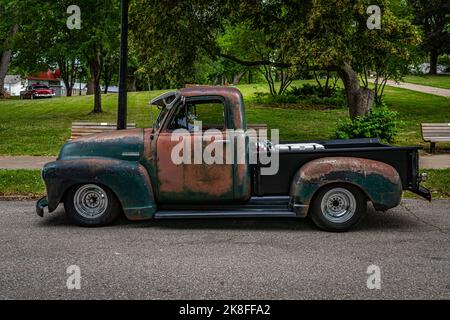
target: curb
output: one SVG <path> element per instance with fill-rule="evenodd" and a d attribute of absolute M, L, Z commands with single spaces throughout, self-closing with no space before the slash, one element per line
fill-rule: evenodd
<path fill-rule="evenodd" d="M 14 195 L 12 196 L 0 196 L 0 201 L 36 201 L 42 197 L 36 196 L 18 195 Z"/>

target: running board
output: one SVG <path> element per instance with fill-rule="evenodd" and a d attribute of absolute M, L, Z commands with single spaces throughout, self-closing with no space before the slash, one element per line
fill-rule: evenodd
<path fill-rule="evenodd" d="M 169 219 L 192 218 L 259 218 L 265 217 L 290 218 L 294 218 L 297 216 L 294 212 L 287 210 L 278 210 L 276 211 L 268 209 L 264 210 L 260 209 L 251 209 L 247 210 L 210 210 L 206 211 L 182 210 L 174 211 L 166 210 L 158 211 L 153 218 L 158 219 Z"/>
<path fill-rule="evenodd" d="M 289 209 L 289 197 L 253 197 L 248 202 L 241 204 L 226 203 L 218 204 L 183 204 L 161 205 L 159 211 L 154 215 L 155 219 L 168 219 L 191 218 L 246 218 L 275 217 L 292 218 L 297 217 L 296 213 Z"/>
<path fill-rule="evenodd" d="M 242 203 L 220 203 L 190 204 L 162 204 L 158 206 L 160 210 L 167 211 L 227 211 L 243 211 L 252 210 L 275 211 L 283 211 L 289 209 L 289 197 L 279 197 L 255 197 L 251 198 L 248 202 Z"/>

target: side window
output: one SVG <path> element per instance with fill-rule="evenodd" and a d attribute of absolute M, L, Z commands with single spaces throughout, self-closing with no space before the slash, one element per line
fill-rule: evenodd
<path fill-rule="evenodd" d="M 206 100 L 191 100 L 186 101 L 185 105 L 180 105 L 173 118 L 169 126 L 169 130 L 184 129 L 191 131 L 195 131 L 195 122 L 201 122 L 203 131 L 210 129 L 224 130 L 226 128 L 225 107 L 223 101 L 219 99 L 211 99 Z"/>

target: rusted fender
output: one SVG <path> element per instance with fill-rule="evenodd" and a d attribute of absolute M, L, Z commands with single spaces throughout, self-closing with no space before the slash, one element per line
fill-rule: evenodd
<path fill-rule="evenodd" d="M 112 159 L 92 158 L 82 158 L 74 160 L 60 160 L 47 164 L 43 169 L 42 175 L 47 188 L 48 207 L 50 212 L 54 211 L 62 200 L 66 192 L 70 188 L 75 185 L 89 183 L 99 184 L 108 187 L 114 192 L 121 204 L 127 218 L 131 220 L 143 220 L 151 218 L 156 211 L 157 207 L 155 201 L 151 182 L 147 172 L 143 166 L 136 162 Z"/>
<path fill-rule="evenodd" d="M 298 215 L 303 216 L 307 215 L 308 207 L 315 193 L 322 187 L 331 183 L 348 183 L 356 186 L 364 192 L 377 210 L 386 210 L 398 206 L 400 203 L 402 195 L 402 185 L 400 177 L 397 171 L 391 166 L 381 162 L 367 159 L 347 157 L 327 157 L 314 160 L 301 167 L 294 177 L 291 186 L 290 195 Z"/>

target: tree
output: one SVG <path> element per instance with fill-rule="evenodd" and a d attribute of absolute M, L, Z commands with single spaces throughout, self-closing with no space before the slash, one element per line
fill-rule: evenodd
<path fill-rule="evenodd" d="M 198 0 L 187 1 L 179 0 L 135 0 L 130 3 L 130 16 L 131 46 L 141 64 L 140 71 L 148 74 L 152 83 L 180 86 L 192 81 L 195 77 L 196 62 L 206 54 L 216 50 L 216 37 L 223 26 L 223 14 L 224 10 L 223 1 L 217 0 L 206 1 Z"/>
<path fill-rule="evenodd" d="M 421 47 L 429 54 L 430 62 L 430 69 L 429 73 L 433 75 L 437 74 L 437 63 L 439 55 L 445 53 L 450 53 L 450 32 L 446 27 L 448 24 L 450 13 L 450 2 L 447 0 L 409 0 L 414 10 L 415 18 L 415 23 L 422 28 L 424 35 L 424 39 Z"/>
<path fill-rule="evenodd" d="M 403 76 L 409 72 L 409 67 L 417 62 L 420 56 L 416 48 L 420 43 L 420 39 L 419 29 L 412 24 L 411 18 L 407 13 L 407 9 L 394 1 L 392 8 L 390 3 L 386 3 L 382 15 L 382 28 L 378 30 L 370 30 L 366 28 L 358 31 L 356 40 L 359 44 L 352 53 L 355 69 L 359 74 L 364 88 L 369 88 L 369 83 L 368 79 L 371 73 L 375 75 L 374 87 L 375 101 L 378 105 L 381 103 L 385 87 L 387 80 L 392 79 L 397 81 L 401 80 Z"/>
<path fill-rule="evenodd" d="M 4 96 L 4 81 L 9 69 L 14 50 L 16 39 L 21 30 L 22 25 L 30 18 L 30 1 L 26 0 L 0 0 L 0 75 L 0 98 Z"/>
<path fill-rule="evenodd" d="M 102 113 L 101 98 L 101 85 L 102 73 L 104 69 L 105 58 L 119 47 L 117 44 L 119 40 L 120 28 L 119 1 L 109 0 L 100 0 L 96 1 L 86 0 L 79 0 L 78 3 L 82 13 L 82 23 L 81 30 L 77 31 L 81 33 L 81 40 L 79 43 L 80 49 L 83 53 L 83 57 L 89 69 L 94 93 L 94 106 L 93 113 Z"/>
<path fill-rule="evenodd" d="M 67 10 L 73 1 L 65 0 L 55 1 L 51 0 L 39 1 L 39 6 L 33 5 L 33 17 L 24 28 L 16 47 L 15 63 L 25 72 L 33 72 L 36 67 L 59 68 L 66 88 L 67 96 L 71 95 L 76 79 L 84 69 L 88 69 L 92 93 L 95 95 L 93 113 L 102 113 L 101 100 L 101 87 L 102 73 L 106 70 L 106 79 L 107 84 L 113 78 L 114 68 L 114 58 L 117 54 L 120 30 L 119 7 L 119 0 L 80 0 L 76 2 L 80 9 L 81 17 L 80 28 L 68 28 L 67 23 L 69 16 Z"/>
<path fill-rule="evenodd" d="M 374 39 L 379 42 L 388 41 L 391 36 L 402 37 L 395 33 L 372 30 L 368 33 L 367 25 L 369 0 L 311 0 L 301 1 L 279 0 L 257 0 L 211 1 L 206 4 L 198 0 L 187 3 L 179 0 L 170 2 L 151 0 L 135 0 L 132 9 L 132 27 L 133 41 L 138 50 L 152 57 L 152 66 L 160 71 L 176 72 L 178 76 L 183 77 L 182 70 L 190 70 L 201 52 L 206 52 L 213 58 L 225 58 L 246 67 L 262 68 L 272 94 L 283 94 L 295 76 L 306 70 L 321 70 L 337 72 L 345 87 L 350 117 L 365 115 L 369 112 L 376 93 L 359 82 L 358 69 L 362 62 L 357 60 L 361 51 L 372 57 L 377 56 L 376 46 L 370 43 Z M 395 22 L 398 18 L 389 11 L 389 0 L 379 0 L 378 4 L 383 12 Z M 275 88 L 276 79 L 280 81 L 280 89 Z M 403 24 L 404 27 L 412 28 L 410 24 Z M 370 50 L 364 47 L 368 45 Z"/>

